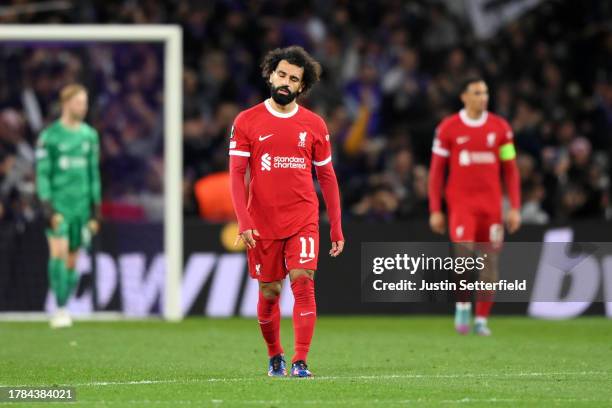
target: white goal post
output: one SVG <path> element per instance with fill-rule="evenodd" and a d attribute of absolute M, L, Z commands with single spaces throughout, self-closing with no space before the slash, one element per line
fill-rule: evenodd
<path fill-rule="evenodd" d="M 57 41 L 136 42 L 160 42 L 164 44 L 164 206 L 164 247 L 166 268 L 165 283 L 165 302 L 162 314 L 167 321 L 178 321 L 182 319 L 181 293 L 181 284 L 183 261 L 182 170 L 182 29 L 175 25 L 2 25 L 0 29 L 0 41 L 46 41 L 53 42 Z"/>

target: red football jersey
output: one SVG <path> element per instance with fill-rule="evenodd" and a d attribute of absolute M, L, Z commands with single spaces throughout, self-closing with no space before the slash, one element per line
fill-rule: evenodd
<path fill-rule="evenodd" d="M 235 120 L 230 140 L 230 155 L 249 157 L 250 176 L 249 195 L 247 209 L 262 239 L 283 239 L 293 235 L 309 224 L 318 225 L 318 201 L 314 186 L 312 174 L 312 166 L 322 166 L 331 162 L 331 150 L 328 130 L 322 118 L 306 108 L 296 105 L 294 111 L 284 114 L 274 111 L 268 100 L 240 113 Z"/>
<path fill-rule="evenodd" d="M 445 194 L 447 205 L 451 210 L 468 209 L 491 213 L 501 212 L 502 189 L 500 171 L 500 147 L 513 142 L 513 133 L 508 123 L 502 118 L 489 112 L 484 112 L 480 119 L 474 120 L 469 118 L 464 109 L 459 112 L 444 119 L 437 128 L 432 150 L 434 154 L 449 158 L 449 175 L 446 185 Z"/>

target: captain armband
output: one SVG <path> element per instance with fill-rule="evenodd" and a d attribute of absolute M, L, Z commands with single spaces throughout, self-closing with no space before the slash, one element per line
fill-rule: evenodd
<path fill-rule="evenodd" d="M 508 143 L 501 146 L 499 152 L 499 156 L 501 160 L 501 161 L 505 161 L 512 160 L 516 158 L 516 151 L 514 146 L 513 143 Z"/>

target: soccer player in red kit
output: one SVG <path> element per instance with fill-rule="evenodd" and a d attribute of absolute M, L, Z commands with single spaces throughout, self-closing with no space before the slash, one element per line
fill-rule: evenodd
<path fill-rule="evenodd" d="M 446 230 L 446 220 L 441 204 L 443 188 L 449 217 L 448 224 L 451 242 L 458 243 L 454 249 L 460 254 L 482 248 L 486 250 L 485 267 L 480 273 L 480 280 L 494 282 L 498 280 L 498 253 L 503 240 L 502 209 L 502 190 L 500 175 L 501 168 L 511 207 L 506 216 L 507 232 L 514 233 L 520 226 L 520 181 L 515 159 L 516 154 L 513 142 L 513 133 L 506 120 L 487 111 L 489 95 L 486 83 L 480 77 L 466 80 L 461 90 L 461 97 L 464 107 L 461 111 L 446 118 L 437 127 L 432 149 L 429 188 L 430 226 L 435 233 L 444 234 Z M 493 302 L 494 293 L 490 291 L 477 291 L 476 298 L 474 334 L 491 335 L 487 322 Z M 458 290 L 456 296 L 455 328 L 461 335 L 470 332 L 471 307 L 471 292 Z M 445 174 L 448 166 L 448 177 L 444 190 Z"/>
<path fill-rule="evenodd" d="M 297 377 L 312 377 L 306 363 L 316 320 L 316 307 L 313 280 L 319 253 L 318 200 L 313 183 L 312 170 L 314 166 L 326 205 L 331 226 L 331 256 L 336 258 L 342 251 L 344 246 L 338 185 L 332 164 L 330 138 L 326 125 L 320 116 L 296 103 L 296 98 L 307 91 L 318 81 L 321 67 L 302 47 L 293 46 L 271 51 L 266 55 L 262 64 L 262 74 L 271 88 L 271 98 L 240 113 L 235 120 L 230 139 L 229 151 L 232 199 L 239 224 L 239 237 L 246 245 L 250 276 L 259 282 L 259 296 L 257 314 L 261 331 L 268 348 L 269 362 L 268 376 L 287 376 L 283 350 L 280 341 L 280 319 L 279 298 L 284 278 L 289 274 L 295 300 L 293 312 L 295 348 L 290 375 Z M 250 168 L 250 180 L 248 194 L 245 190 L 245 175 Z"/>

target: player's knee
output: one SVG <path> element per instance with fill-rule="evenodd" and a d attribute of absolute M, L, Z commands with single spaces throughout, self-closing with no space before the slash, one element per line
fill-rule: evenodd
<path fill-rule="evenodd" d="M 499 274 L 498 270 L 497 265 L 485 265 L 485 267 L 481 273 L 481 280 L 482 280 L 486 282 L 494 282 L 498 281 Z"/>
<path fill-rule="evenodd" d="M 290 271 L 290 278 L 292 282 L 301 277 L 301 276 L 305 276 L 311 279 L 314 279 L 314 270 L 302 269 L 294 269 Z"/>
<path fill-rule="evenodd" d="M 461 256 L 465 256 L 474 252 L 475 248 L 475 245 L 473 241 L 457 241 L 453 243 L 453 249 L 455 254 Z"/>
<path fill-rule="evenodd" d="M 282 286 L 280 282 L 268 282 L 266 283 L 260 283 L 260 289 L 264 298 L 271 300 L 276 298 L 281 295 Z"/>

